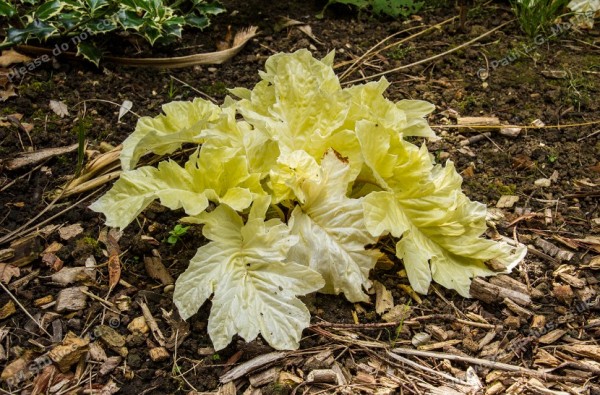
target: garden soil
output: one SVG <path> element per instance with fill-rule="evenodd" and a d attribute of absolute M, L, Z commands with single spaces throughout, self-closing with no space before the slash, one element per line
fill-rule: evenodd
<path fill-rule="evenodd" d="M 305 331 L 300 352 L 276 356 L 261 338 L 248 343 L 237 337 L 226 349 L 214 352 L 206 330 L 210 302 L 185 323 L 178 318 L 167 277 L 177 278 L 204 240 L 199 227 L 191 227 L 174 245 L 166 242 L 180 215 L 153 205 L 116 240 L 104 230 L 103 217 L 87 207 L 109 184 L 53 202 L 62 187 L 78 170 L 78 150 L 10 171 L 5 164 L 24 152 L 68 146 L 84 138 L 90 156 L 119 145 L 134 129 L 138 116 L 158 116 L 163 103 L 203 96 L 222 102 L 231 87 L 253 88 L 269 55 L 309 48 L 318 58 L 335 49 L 338 75 L 384 38 L 397 33 L 386 45 L 458 15 L 454 4 L 431 5 L 406 20 L 376 19 L 345 7 L 330 7 L 322 19 L 316 18 L 323 4 L 307 2 L 223 1 L 228 11 L 216 17 L 204 32 L 185 32 L 182 42 L 152 49 L 135 35 L 105 37 L 106 48 L 114 55 L 130 57 L 170 57 L 215 51 L 218 43 L 244 27 L 258 26 L 260 32 L 228 63 L 166 70 L 104 63 L 99 67 L 61 56 L 15 81 L 13 95 L 0 103 L 0 154 L 4 167 L 0 176 L 0 238 L 18 229 L 31 230 L 20 235 L 22 263 L 14 277 L 0 277 L 17 302 L 5 291 L 0 292 L 0 362 L 3 391 L 18 393 L 116 393 L 131 394 L 226 393 L 236 387 L 238 393 L 432 393 L 434 387 L 450 393 L 453 377 L 473 384 L 471 393 L 600 393 L 599 309 L 600 229 L 600 29 L 583 30 L 564 24 L 533 39 L 522 34 L 509 6 L 502 2 L 479 2 L 470 9 L 464 29 L 454 20 L 370 57 L 342 82 L 357 80 L 436 56 L 473 40 L 454 52 L 385 75 L 391 84 L 386 94 L 391 100 L 418 99 L 430 101 L 437 107 L 429 119 L 440 139 L 424 142 L 438 161 L 452 160 L 463 177 L 464 193 L 490 207 L 490 237 L 504 236 L 529 245 L 529 256 L 502 282 L 497 282 L 491 295 L 467 299 L 433 284 L 428 295 L 412 295 L 391 241 L 380 240 L 387 258 L 372 272 L 372 278 L 393 296 L 393 311 L 403 311 L 391 325 L 374 310 L 379 297 L 374 292 L 371 303 L 351 304 L 341 296 L 313 295 L 306 298 L 314 326 Z M 224 374 L 260 355 L 275 358 L 225 384 Z M 467 117 L 523 127 L 509 130 L 454 127 Z M 61 268 L 87 267 L 93 275 L 82 274 L 72 284 L 58 284 L 53 276 Z M 84 305 L 57 309 L 67 290 L 85 286 Z M 409 362 L 391 358 L 388 352 L 397 347 L 413 349 L 415 344 L 432 356 L 404 356 Z M 479 362 L 499 360 L 524 370 L 514 372 Z M 115 276 L 114 255 L 120 264 L 120 282 L 109 290 L 109 281 Z M 148 262 L 153 260 L 165 269 L 161 275 L 149 275 Z M 59 114 L 49 107 L 52 100 L 64 103 L 68 114 Z M 119 119 L 120 103 L 132 101 L 132 110 Z M 301 22 L 299 26 L 282 27 L 282 17 Z M 319 380 L 318 372 L 339 372 L 330 380 Z M 49 364 L 40 364 L 49 351 L 55 351 Z M 17 266 L 16 258 L 2 257 L 0 261 Z M 512 297 L 517 293 L 529 297 L 529 302 Z M 497 26 L 499 30 L 474 41 Z M 56 348 L 72 345 L 68 353 Z M 456 361 L 441 353 L 459 356 Z"/>

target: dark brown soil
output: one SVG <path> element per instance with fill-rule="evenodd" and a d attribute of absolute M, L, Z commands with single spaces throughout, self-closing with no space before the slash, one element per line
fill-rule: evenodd
<path fill-rule="evenodd" d="M 560 261 L 531 254 L 510 276 L 543 294 L 528 309 L 566 332 L 558 342 L 544 345 L 550 353 L 561 353 L 562 345 L 575 343 L 598 344 L 598 271 L 586 267 L 598 251 L 598 245 L 568 242 L 599 234 L 600 144 L 597 124 L 568 127 L 600 120 L 600 29 L 582 32 L 571 29 L 539 45 L 522 35 L 515 21 L 490 36 L 446 56 L 385 76 L 392 84 L 387 93 L 390 99 L 424 99 L 437 105 L 429 121 L 433 126 L 453 123 L 453 116 L 496 116 L 505 124 L 528 125 L 538 118 L 548 125 L 565 125 L 553 128 L 523 129 L 518 137 L 507 137 L 494 130 L 488 138 L 462 146 L 461 141 L 481 132 L 456 128 L 436 129 L 442 139 L 427 143 L 432 155 L 453 160 L 464 178 L 466 195 L 494 207 L 502 195 L 519 195 L 516 207 L 501 210 L 505 218 L 495 221 L 500 233 L 533 245 L 537 236 L 575 253 L 571 260 Z M 204 32 L 186 33 L 182 42 L 169 48 L 148 49 L 140 42 L 141 54 L 125 39 L 112 52 L 133 56 L 175 56 L 215 50 L 215 43 L 224 37 L 229 25 L 233 31 L 255 24 L 262 31 L 228 64 L 173 70 L 130 68 L 107 63 L 98 69 L 83 62 L 64 59 L 37 69 L 17 82 L 17 95 L 0 104 L 0 116 L 22 114 L 21 122 L 34 124 L 29 136 L 12 124 L 0 127 L 0 157 L 6 160 L 25 150 L 64 146 L 78 142 L 77 130 L 83 128 L 90 149 L 98 149 L 101 142 L 117 146 L 133 131 L 137 117 L 130 113 L 117 123 L 118 104 L 128 99 L 134 103 L 133 111 L 140 116 L 156 116 L 165 102 L 192 99 L 198 93 L 170 78 L 173 76 L 221 102 L 231 87 L 253 87 L 266 58 L 274 53 L 309 48 L 320 57 L 335 49 L 337 63 L 355 59 L 385 37 L 414 26 L 434 25 L 458 13 L 451 5 L 430 6 L 408 21 L 378 20 L 350 12 L 344 7 L 333 7 L 322 20 L 315 17 L 321 4 L 305 2 L 222 1 L 229 12 L 214 18 L 213 25 Z M 146 274 L 143 259 L 157 249 L 170 272 L 176 279 L 203 240 L 199 229 L 192 227 L 175 246 L 164 242 L 180 216 L 153 206 L 128 228 L 120 241 L 123 280 L 132 287 L 116 286 L 109 299 L 113 304 L 121 297 L 131 298 L 131 308 L 121 312 L 115 330 L 127 339 L 128 353 L 119 367 L 106 376 L 97 375 L 76 386 L 78 393 L 93 385 L 96 389 L 113 379 L 125 394 L 162 394 L 213 391 L 219 387 L 219 377 L 235 364 L 272 351 L 259 340 L 248 344 L 238 340 L 219 353 L 202 352 L 212 344 L 205 330 L 210 306 L 206 305 L 189 322 L 190 335 L 161 362 L 152 362 L 148 351 L 157 345 L 151 336 L 134 338 L 126 326 L 143 312 L 136 301 L 146 301 L 166 337 L 174 331 L 160 310 L 173 311 L 172 292 Z M 23 225 L 50 203 L 52 194 L 76 171 L 77 153 L 52 158 L 38 169 L 3 170 L 0 180 L 0 238 Z M 513 18 L 510 8 L 502 2 L 472 7 L 464 34 L 451 23 L 380 54 L 346 80 L 352 80 L 428 58 L 462 44 Z M 501 327 L 494 340 L 509 342 L 530 335 L 531 316 L 524 316 L 516 327 L 506 325 L 508 316 L 516 315 L 502 303 L 490 304 L 464 298 L 437 286 L 417 304 L 397 286 L 401 263 L 391 256 L 395 267 L 375 270 L 372 276 L 392 291 L 395 303 L 412 305 L 411 318 L 436 314 L 464 316 L 456 312 L 476 314 Z M 73 239 L 64 242 L 55 231 L 40 241 L 43 249 L 55 241 L 64 244 L 57 253 L 67 267 L 82 266 L 91 254 L 100 265 L 107 261 L 102 244 L 95 244 L 104 220 L 88 208 L 91 198 L 49 222 L 55 225 L 82 224 L 84 231 Z M 53 347 L 51 341 L 18 306 L 16 312 L 0 322 L 10 332 L 1 337 L 0 364 L 9 364 L 29 349 L 39 354 Z M 34 300 L 47 295 L 55 296 L 65 286 L 49 283 L 52 269 L 37 259 L 21 269 L 21 277 L 39 269 L 39 275 L 14 292 L 22 306 L 37 319 L 52 310 L 34 306 Z M 339 297 L 318 295 L 306 299 L 316 322 L 352 323 L 355 306 Z M 79 335 L 99 324 L 107 309 L 100 302 L 88 299 L 87 309 L 57 315 L 62 331 Z M 429 330 L 423 325 L 367 333 L 383 343 L 408 344 L 415 333 Z M 488 330 L 462 327 L 455 322 L 433 321 L 453 338 L 480 341 Z M 296 29 L 275 29 L 278 19 L 284 16 L 307 23 L 321 44 Z M 533 368 L 539 339 L 535 339 L 509 363 Z M 98 270 L 101 276 L 88 290 L 97 295 L 108 294 L 108 269 L 102 265 Z M 560 287 L 570 284 L 557 274 L 561 270 L 584 282 L 565 297 Z M 372 305 L 361 305 L 358 315 L 359 322 L 381 322 Z M 333 340 L 307 331 L 303 349 L 325 345 Z M 62 200 L 35 222 L 49 218 L 84 196 Z M 68 106 L 70 115 L 60 119 L 49 107 L 49 100 L 61 100 Z M 524 45 L 534 48 L 504 66 L 492 67 Z M 597 372 L 584 377 L 590 380 L 581 393 L 598 393 Z M 480 355 L 463 341 L 453 347 L 471 356 Z M 548 78 L 547 71 L 566 71 L 564 78 Z M 553 178 L 551 186 L 536 186 L 536 179 Z M 488 66 L 490 76 L 484 83 L 477 72 Z M 0 293 L 0 308 L 11 300 L 8 294 Z M 575 312 L 573 321 L 562 323 L 561 316 Z M 238 380 L 239 394 L 248 386 L 247 381 Z M 488 370 L 477 369 L 483 383 Z M 571 371 L 558 369 L 553 373 L 567 376 Z M 595 301 L 577 310 L 580 301 Z M 146 242 L 143 236 L 152 236 L 158 243 Z M 26 388 L 27 380 L 11 390 Z M 354 356 L 342 353 L 340 362 Z M 359 368 L 348 365 L 351 375 Z M 368 354 L 356 355 L 357 363 Z M 118 355 L 107 348 L 108 357 Z"/>

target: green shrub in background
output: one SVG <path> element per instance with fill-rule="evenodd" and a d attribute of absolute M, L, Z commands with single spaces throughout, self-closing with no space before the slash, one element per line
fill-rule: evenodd
<path fill-rule="evenodd" d="M 423 1 L 405 0 L 329 0 L 319 16 L 322 17 L 327 7 L 333 4 L 344 4 L 356 7 L 359 12 L 368 11 L 377 16 L 383 15 L 387 15 L 394 18 L 403 17 L 405 18 L 418 12 L 425 3 Z"/>
<path fill-rule="evenodd" d="M 186 27 L 204 28 L 210 25 L 209 17 L 223 12 L 224 8 L 217 2 L 208 2 L 204 0 L 127 0 L 123 1 L 101 0 L 60 0 L 44 1 L 30 0 L 10 1 L 0 0 L 0 20 L 4 17 L 8 18 L 9 24 L 4 42 L 0 44 L 0 48 L 6 48 L 19 44 L 34 42 L 44 42 L 50 39 L 69 38 L 77 47 L 77 53 L 98 65 L 102 51 L 87 39 L 91 36 L 114 31 L 130 31 L 142 36 L 152 45 L 158 42 L 168 42 L 181 37 L 182 29 Z"/>
<path fill-rule="evenodd" d="M 540 32 L 545 30 L 565 8 L 570 0 L 511 0 L 511 4 L 522 30 L 529 36 L 533 37 Z"/>

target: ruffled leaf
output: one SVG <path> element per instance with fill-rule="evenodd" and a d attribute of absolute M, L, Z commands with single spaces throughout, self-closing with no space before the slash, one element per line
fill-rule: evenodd
<path fill-rule="evenodd" d="M 200 218 L 204 225 L 204 235 L 213 241 L 200 248 L 187 269 L 177 280 L 174 295 L 174 300 L 182 318 L 186 319 L 195 313 L 209 297 L 213 295 L 208 331 L 216 351 L 226 347 L 237 333 L 247 341 L 253 340 L 260 333 L 271 346 L 277 349 L 296 349 L 303 329 L 309 325 L 310 315 L 306 307 L 296 296 L 313 292 L 322 287 L 324 282 L 319 274 L 307 267 L 287 260 L 287 252 L 298 240 L 297 236 L 290 235 L 288 226 L 278 220 L 264 221 L 264 211 L 268 205 L 268 199 L 260 198 L 257 205 L 259 213 L 251 213 L 246 225 L 236 212 L 223 204 L 210 213 L 204 213 Z"/>
<path fill-rule="evenodd" d="M 350 302 L 368 301 L 369 297 L 362 290 L 370 288 L 369 273 L 374 266 L 380 254 L 377 250 L 365 250 L 365 245 L 376 243 L 377 238 L 370 235 L 365 226 L 361 199 L 351 199 L 346 197 L 346 192 L 351 181 L 349 166 L 336 156 L 335 152 L 329 151 L 322 160 L 320 177 L 316 179 L 306 179 L 301 186 L 305 198 L 304 203 L 294 209 L 289 222 L 293 234 L 299 236 L 299 243 L 290 250 L 290 259 L 307 265 L 321 274 L 327 283 L 319 292 L 333 294 L 343 293 Z"/>
<path fill-rule="evenodd" d="M 104 213 L 106 217 L 106 225 L 115 227 L 124 228 L 154 200 L 159 199 L 161 204 L 173 210 L 181 208 L 190 216 L 196 216 L 205 210 L 209 201 L 224 203 L 237 210 L 242 210 L 250 206 L 254 197 L 263 193 L 258 174 L 248 174 L 245 158 L 236 154 L 237 151 L 223 149 L 217 150 L 204 147 L 192 155 L 184 168 L 172 161 L 159 162 L 158 168 L 147 166 L 123 173 L 112 189 L 90 206 L 92 210 Z"/>
<path fill-rule="evenodd" d="M 483 204 L 470 201 L 461 190 L 462 179 L 449 160 L 445 167 L 434 166 L 426 150 L 420 149 L 390 133 L 379 133 L 376 125 L 365 123 L 357 130 L 367 164 L 385 191 L 372 192 L 365 197 L 363 203 L 366 226 L 374 237 L 389 233 L 400 239 L 396 246 L 396 255 L 403 260 L 412 287 L 419 293 L 427 293 L 431 280 L 455 291 L 468 298 L 471 278 L 475 276 L 486 276 L 496 274 L 483 263 L 494 258 L 502 261 L 509 270 L 523 258 L 523 247 L 513 248 L 504 243 L 495 242 L 480 237 L 486 229 L 486 208 Z"/>
<path fill-rule="evenodd" d="M 209 122 L 216 121 L 222 110 L 216 105 L 206 100 L 197 98 L 190 102 L 176 101 L 163 105 L 163 114 L 153 118 L 149 117 L 143 117 L 139 119 L 135 130 L 123 143 L 123 148 L 120 156 L 122 168 L 127 171 L 133 169 L 141 157 L 150 152 L 161 155 L 169 154 L 180 148 L 183 143 L 202 143 L 202 138 L 198 136 L 207 126 Z"/>

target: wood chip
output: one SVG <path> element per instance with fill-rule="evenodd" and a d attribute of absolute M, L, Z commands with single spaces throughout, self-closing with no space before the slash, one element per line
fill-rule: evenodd
<path fill-rule="evenodd" d="M 146 322 L 146 320 L 144 316 L 139 316 L 130 321 L 127 327 L 130 332 L 135 333 L 144 334 L 148 333 L 150 329 Z"/>
<path fill-rule="evenodd" d="M 487 332 L 485 336 L 479 341 L 478 346 L 478 350 L 481 350 L 492 342 L 495 337 L 496 337 L 497 333 L 497 332 L 493 330 L 488 332 Z"/>
<path fill-rule="evenodd" d="M 43 253 L 42 256 L 42 262 L 53 271 L 56 272 L 62 269 L 64 263 L 56 254 L 52 253 Z"/>
<path fill-rule="evenodd" d="M 99 336 L 105 344 L 114 349 L 118 349 L 126 345 L 126 339 L 121 335 L 113 328 L 107 325 L 98 325 L 94 330 L 94 335 Z"/>
<path fill-rule="evenodd" d="M 522 128 L 518 127 L 504 127 L 500 129 L 500 134 L 510 137 L 517 137 L 521 132 Z"/>
<path fill-rule="evenodd" d="M 16 313 L 16 308 L 15 304 L 13 300 L 9 300 L 8 302 L 3 305 L 0 309 L 0 320 L 3 320 L 9 317 L 15 313 Z"/>
<path fill-rule="evenodd" d="M 495 206 L 498 208 L 510 208 L 514 206 L 519 200 L 519 196 L 513 195 L 502 195 L 499 199 Z"/>
<path fill-rule="evenodd" d="M 500 120 L 496 117 L 459 117 L 457 121 L 457 125 L 463 126 L 467 128 L 477 127 L 477 131 L 489 129 L 495 129 L 496 126 L 500 126 Z"/>
<path fill-rule="evenodd" d="M 50 351 L 48 353 L 48 357 L 56 364 L 60 371 L 64 373 L 68 371 L 70 367 L 79 361 L 81 357 L 85 355 L 87 351 L 89 342 L 89 338 L 81 338 L 71 332 L 68 332 L 61 344 L 55 347 Z"/>
<path fill-rule="evenodd" d="M 441 349 L 448 346 L 453 346 L 462 342 L 462 340 L 456 339 L 451 339 L 453 340 L 449 340 L 441 342 L 424 345 L 418 347 L 419 350 L 424 351 L 429 351 L 439 349 Z"/>
<path fill-rule="evenodd" d="M 34 300 L 34 306 L 39 307 L 47 304 L 53 301 L 54 299 L 53 295 L 47 295 L 45 296 Z"/>
<path fill-rule="evenodd" d="M 538 342 L 542 344 L 551 344 L 555 342 L 563 336 L 563 335 L 567 332 L 561 329 L 555 329 L 544 335 L 540 337 L 539 336 Z"/>
<path fill-rule="evenodd" d="M 504 321 L 504 323 L 508 328 L 517 329 L 521 327 L 521 320 L 519 317 L 515 316 L 508 316 Z"/>
<path fill-rule="evenodd" d="M 556 367 L 560 365 L 561 361 L 542 348 L 538 348 L 535 355 L 534 360 L 534 364 L 538 366 L 551 367 Z"/>
<path fill-rule="evenodd" d="M 470 291 L 471 296 L 482 301 L 490 304 L 497 303 L 507 298 L 522 306 L 527 306 L 531 304 L 531 298 L 528 293 L 523 293 L 521 287 L 515 286 L 514 283 L 506 281 L 502 282 L 496 278 L 501 276 L 491 278 L 489 283 L 481 277 L 474 278 L 471 284 Z M 491 283 L 495 278 L 498 284 Z"/>
<path fill-rule="evenodd" d="M 574 293 L 570 285 L 566 284 L 567 285 L 556 284 L 556 282 L 553 286 L 552 295 L 560 301 L 569 304 L 574 298 Z"/>
<path fill-rule="evenodd" d="M 316 369 L 311 371 L 310 371 L 306 377 L 306 381 L 310 383 L 320 383 L 339 384 L 337 374 L 331 369 Z M 358 381 L 358 378 L 355 379 Z"/>
<path fill-rule="evenodd" d="M 27 368 L 28 364 L 33 358 L 33 351 L 27 349 L 21 356 L 9 363 L 5 365 L 0 376 L 0 381 L 6 382 L 11 386 L 15 386 L 22 381 L 30 377 L 32 374 L 31 370 Z"/>
<path fill-rule="evenodd" d="M 170 355 L 168 351 L 165 347 L 155 347 L 151 349 L 150 348 L 149 353 L 150 357 L 152 361 L 156 362 L 165 360 L 170 358 Z"/>
<path fill-rule="evenodd" d="M 106 359 L 106 360 L 100 367 L 98 372 L 100 376 L 104 376 L 109 374 L 115 370 L 120 364 L 122 360 L 122 356 L 113 356 L 111 357 Z M 150 350 L 150 355 L 152 355 L 151 351 L 153 350 Z"/>
<path fill-rule="evenodd" d="M 574 354 L 583 356 L 591 358 L 596 361 L 600 363 L 600 346 L 594 345 L 578 344 L 580 345 L 572 345 L 564 346 L 564 349 L 569 352 Z"/>
<path fill-rule="evenodd" d="M 228 382 L 219 388 L 216 394 L 217 395 L 237 395 L 237 390 L 236 385 L 232 382 Z M 255 392 L 254 391 L 250 391 L 248 395 L 255 395 Z M 255 389 L 259 392 L 256 395 L 261 395 L 263 393 L 259 391 L 261 390 Z M 245 391 L 243 395 L 247 395 Z M 247 390 L 249 390 L 253 387 L 249 387 L 249 389 Z"/>
<path fill-rule="evenodd" d="M 586 283 L 585 281 L 579 278 L 563 272 L 559 273 L 558 272 L 558 277 L 566 283 L 570 285 L 572 287 L 581 289 L 585 287 Z"/>
<path fill-rule="evenodd" d="M 102 346 L 100 342 L 92 342 L 91 344 L 90 342 L 88 349 L 88 353 L 90 360 L 98 362 L 103 362 L 107 360 L 108 359 L 105 351 Z"/>
<path fill-rule="evenodd" d="M 282 369 L 278 367 L 273 367 L 271 368 L 249 376 L 249 381 L 251 385 L 255 387 L 259 387 L 275 382 L 279 377 L 279 373 Z M 310 377 L 310 372 L 309 375 Z"/>
<path fill-rule="evenodd" d="M 430 324 L 431 325 L 426 325 L 426 330 L 438 341 L 446 341 L 448 338 L 448 334 L 445 330 L 440 327 L 436 325 Z"/>
<path fill-rule="evenodd" d="M 563 79 L 567 77 L 567 72 L 564 70 L 542 70 L 541 73 L 544 76 L 551 79 Z"/>
<path fill-rule="evenodd" d="M 85 309 L 87 304 L 87 295 L 82 291 L 86 291 L 89 289 L 86 287 L 73 287 L 61 290 L 57 295 L 56 300 L 55 310 L 60 313 L 60 312 L 71 311 L 77 311 Z"/>
<path fill-rule="evenodd" d="M 542 315 L 534 315 L 531 322 L 530 327 L 530 328 L 535 329 L 540 329 L 545 327 L 546 323 L 546 317 Z"/>
<path fill-rule="evenodd" d="M 19 267 L 25 266 L 37 259 L 40 253 L 43 249 L 41 244 L 42 240 L 40 236 L 35 235 L 30 235 L 14 241 L 9 245 L 13 256 L 11 260 L 6 262 L 14 266 Z"/>
<path fill-rule="evenodd" d="M 503 301 L 507 308 L 520 317 L 527 318 L 531 317 L 533 314 L 532 312 L 520 306 L 519 305 L 508 298 L 504 298 Z"/>

